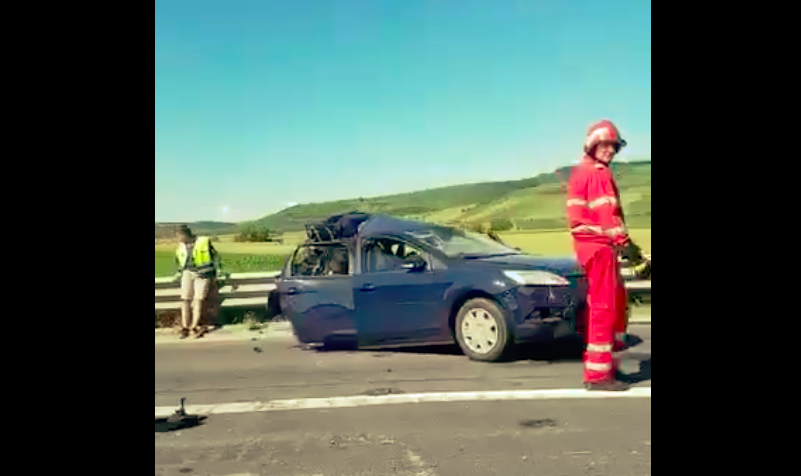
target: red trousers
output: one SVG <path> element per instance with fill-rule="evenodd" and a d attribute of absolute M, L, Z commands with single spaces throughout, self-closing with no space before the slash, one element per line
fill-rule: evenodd
<path fill-rule="evenodd" d="M 584 383 L 603 383 L 614 381 L 620 366 L 619 352 L 625 348 L 625 341 L 629 323 L 628 302 L 628 294 L 622 274 L 621 264 L 613 247 L 601 247 L 584 263 L 589 283 L 588 310 L 588 320 L 586 328 L 587 348 L 584 360 Z"/>

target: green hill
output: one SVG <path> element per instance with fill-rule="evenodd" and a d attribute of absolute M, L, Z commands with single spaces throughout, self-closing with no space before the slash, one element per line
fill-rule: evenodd
<path fill-rule="evenodd" d="M 231 223 L 207 222 L 187 223 L 187 225 L 197 234 L 206 235 L 223 235 L 236 233 L 239 225 Z M 175 234 L 177 228 L 184 224 L 178 223 L 155 223 L 155 239 L 165 239 L 172 238 Z"/>
<path fill-rule="evenodd" d="M 333 202 L 299 205 L 261 219 L 256 222 L 273 230 L 288 232 L 303 230 L 307 222 L 321 219 L 335 214 L 353 211 L 386 213 L 398 216 L 441 223 L 474 225 L 481 224 L 489 225 L 496 220 L 511 220 L 518 229 L 527 230 L 563 228 L 567 226 L 564 217 L 565 200 L 562 190 L 562 180 L 569 178 L 572 167 L 564 167 L 553 173 L 516 181 L 470 184 L 374 198 L 363 198 Z M 615 164 L 615 168 L 631 226 L 647 228 L 651 227 L 651 161 Z"/>

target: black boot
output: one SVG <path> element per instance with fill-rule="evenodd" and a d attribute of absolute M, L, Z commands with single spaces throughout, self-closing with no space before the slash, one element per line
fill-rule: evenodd
<path fill-rule="evenodd" d="M 585 384 L 585 388 L 589 391 L 606 392 L 627 392 L 631 390 L 631 386 L 623 382 L 617 381 L 612 382 L 595 384 Z"/>
<path fill-rule="evenodd" d="M 616 379 L 618 382 L 627 383 L 631 383 L 630 380 L 631 377 L 627 374 L 621 373 L 623 372 L 618 371 L 616 374 Z"/>

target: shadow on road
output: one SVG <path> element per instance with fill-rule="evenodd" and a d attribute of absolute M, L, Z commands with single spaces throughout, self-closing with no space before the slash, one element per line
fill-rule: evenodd
<path fill-rule="evenodd" d="M 166 419 L 155 419 L 155 433 L 168 433 L 190 429 L 202 426 L 207 419 L 207 417 L 200 417 L 195 421 L 185 421 L 177 423 L 171 423 Z"/>
<path fill-rule="evenodd" d="M 638 384 L 651 381 L 652 379 L 652 359 L 649 359 L 640 363 L 640 371 L 636 374 L 632 374 L 626 375 L 620 379 L 629 384 Z"/>
<path fill-rule="evenodd" d="M 561 339 L 535 344 L 528 344 L 518 347 L 508 360 L 514 362 L 527 361 L 556 363 L 563 362 L 582 362 L 585 348 L 583 340 L 579 337 L 566 337 Z M 342 340 L 316 350 L 324 353 L 341 352 L 375 353 L 376 359 L 394 354 L 408 354 L 440 356 L 464 356 L 463 352 L 458 345 L 440 346 L 422 346 L 396 349 L 374 350 L 358 350 L 356 342 L 351 340 Z M 637 336 L 630 336 L 628 346 L 631 350 L 644 343 L 643 339 Z M 650 375 L 641 371 L 638 376 L 650 379 Z"/>

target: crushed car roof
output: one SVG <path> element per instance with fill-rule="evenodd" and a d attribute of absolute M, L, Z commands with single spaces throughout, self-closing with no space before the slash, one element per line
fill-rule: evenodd
<path fill-rule="evenodd" d="M 430 230 L 433 228 L 440 228 L 439 225 L 428 223 L 401 219 L 385 215 L 372 215 L 370 219 L 364 223 L 360 231 L 360 235 L 402 235 L 408 232 L 412 232 Z"/>
<path fill-rule="evenodd" d="M 437 224 L 405 219 L 383 214 L 367 214 L 354 212 L 346 214 L 333 216 L 327 219 L 322 225 L 329 233 L 337 238 L 331 242 L 354 240 L 357 236 L 365 237 L 388 236 L 401 237 L 409 233 L 426 232 L 449 227 Z M 312 228 L 320 224 L 306 225 Z M 318 239 L 311 242 L 326 242 Z"/>

